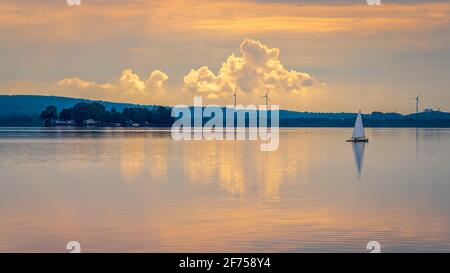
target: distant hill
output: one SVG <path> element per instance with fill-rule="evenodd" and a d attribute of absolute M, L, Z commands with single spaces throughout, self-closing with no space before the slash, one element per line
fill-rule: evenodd
<path fill-rule="evenodd" d="M 41 111 L 50 105 L 56 106 L 59 111 L 66 108 L 71 108 L 76 104 L 82 102 L 92 103 L 93 102 L 98 102 L 104 105 L 108 111 L 114 108 L 120 112 L 127 107 L 138 107 L 153 108 L 157 105 L 141 105 L 126 103 L 117 103 L 64 97 L 31 95 L 0 95 L 0 126 L 39 126 L 43 123 L 38 118 Z M 375 112 L 363 115 L 363 120 L 366 127 L 450 127 L 450 113 L 437 111 L 424 112 L 405 115 L 397 113 L 389 113 Z M 356 113 L 331 113 L 301 112 L 285 110 L 280 110 L 280 126 L 285 127 L 350 127 L 354 125 L 354 121 L 356 117 Z"/>
<path fill-rule="evenodd" d="M 32 116 L 39 115 L 41 111 L 50 105 L 56 106 L 60 110 L 72 107 L 76 104 L 82 102 L 94 102 L 93 100 L 62 97 L 53 96 L 23 95 L 0 95 L 0 116 L 23 115 L 27 115 Z M 119 111 L 122 111 L 126 107 L 134 107 L 139 106 L 152 108 L 152 105 L 139 105 L 127 103 L 117 103 L 102 101 L 95 101 L 104 105 L 108 109 L 114 108 Z"/>

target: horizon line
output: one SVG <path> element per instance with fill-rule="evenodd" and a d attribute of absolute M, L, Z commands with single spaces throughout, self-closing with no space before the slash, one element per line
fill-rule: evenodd
<path fill-rule="evenodd" d="M 60 98 L 69 99 L 83 100 L 95 102 L 101 102 L 117 104 L 126 104 L 140 106 L 155 106 L 170 107 L 172 108 L 177 106 L 175 105 L 149 104 L 142 104 L 140 103 L 112 101 L 100 99 L 93 99 L 78 97 L 72 97 L 60 95 L 51 95 L 29 94 L 0 94 L 0 96 L 17 96 L 15 97 L 23 96 L 46 97 Z M 288 109 L 279 109 L 279 111 L 284 111 L 302 113 L 321 113 L 328 114 L 326 113 L 333 114 L 357 114 L 359 110 L 355 112 L 347 112 L 343 111 L 337 112 L 308 111 L 306 110 L 304 111 Z M 389 112 L 377 111 L 373 111 L 370 113 L 361 113 L 364 115 L 369 115 L 376 112 L 387 114 L 392 114 L 409 115 L 423 113 L 426 111 L 423 111 L 416 113 L 415 112 L 405 113 L 391 111 Z M 450 113 L 443 110 L 439 108 L 439 110 L 431 109 L 433 112 Z M 230 104 L 228 105 L 217 105 L 217 106 L 226 108 L 227 107 L 235 107 Z M 196 107 L 193 105 L 185 105 L 191 107 Z M 428 109 L 423 109 L 426 110 Z"/>

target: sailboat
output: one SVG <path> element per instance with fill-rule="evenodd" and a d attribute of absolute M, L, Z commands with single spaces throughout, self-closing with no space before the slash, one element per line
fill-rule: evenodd
<path fill-rule="evenodd" d="M 362 119 L 361 112 L 360 110 L 357 116 L 353 132 L 352 137 L 351 139 L 347 140 L 347 142 L 368 142 L 368 138 L 365 137 L 364 129 Z"/>

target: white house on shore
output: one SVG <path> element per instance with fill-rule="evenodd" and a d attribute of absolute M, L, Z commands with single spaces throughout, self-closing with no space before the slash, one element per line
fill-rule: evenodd
<path fill-rule="evenodd" d="M 96 125 L 98 122 L 92 119 L 88 119 L 84 121 L 83 124 L 86 125 Z"/>
<path fill-rule="evenodd" d="M 66 121 L 60 120 L 56 120 L 55 122 L 55 126 L 66 126 L 75 125 L 75 121 L 71 120 Z"/>

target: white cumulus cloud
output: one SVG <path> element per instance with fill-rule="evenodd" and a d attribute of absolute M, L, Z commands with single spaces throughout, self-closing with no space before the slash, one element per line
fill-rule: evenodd
<path fill-rule="evenodd" d="M 215 98 L 229 96 L 232 91 L 237 88 L 244 92 L 252 92 L 259 93 L 268 88 L 277 92 L 297 93 L 312 87 L 324 85 L 313 78 L 310 74 L 293 70 L 289 70 L 284 67 L 279 59 L 280 50 L 277 48 L 270 48 L 258 41 L 247 39 L 240 44 L 240 57 L 232 53 L 222 65 L 217 74 L 213 73 L 206 65 L 196 70 L 191 70 L 184 78 L 184 90 L 205 94 L 210 98 Z"/>
<path fill-rule="evenodd" d="M 124 93 L 132 95 L 142 93 L 150 93 L 153 89 L 158 88 L 162 88 L 164 83 L 169 77 L 163 72 L 159 70 L 155 70 L 151 72 L 146 80 L 141 80 L 139 75 L 135 74 L 131 69 L 124 69 L 121 74 L 119 81 L 115 83 L 104 83 L 102 84 L 94 82 L 81 79 L 77 77 L 63 79 L 57 82 L 57 86 L 64 88 L 71 88 L 86 89 L 99 90 Z"/>
<path fill-rule="evenodd" d="M 155 70 L 151 72 L 148 78 L 145 83 L 146 83 L 146 86 L 152 88 L 150 87 L 162 88 L 164 83 L 164 82 L 168 80 L 168 76 L 163 72 L 159 70 Z"/>
<path fill-rule="evenodd" d="M 56 86 L 52 87 L 53 90 L 58 91 L 62 94 L 79 97 L 118 101 L 126 101 L 144 103 L 148 103 L 155 100 L 163 94 L 165 93 L 164 83 L 168 80 L 168 76 L 163 72 L 159 70 L 152 71 L 146 79 L 141 79 L 138 74 L 134 73 L 132 69 L 124 69 L 118 79 L 110 83 L 99 83 L 82 79 L 78 77 L 65 78 L 56 82 Z"/>

